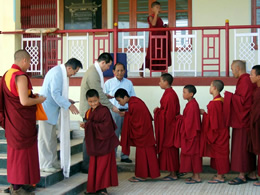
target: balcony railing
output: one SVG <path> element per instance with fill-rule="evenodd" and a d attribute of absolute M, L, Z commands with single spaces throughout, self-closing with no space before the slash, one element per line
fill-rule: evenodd
<path fill-rule="evenodd" d="M 186 27 L 154 28 L 118 29 L 116 23 L 113 29 L 69 30 L 58 30 L 52 33 L 46 34 L 28 34 L 23 31 L 13 32 L 0 32 L 0 36 L 8 36 L 8 34 L 16 34 L 21 36 L 21 47 L 29 52 L 31 56 L 31 66 L 28 72 L 35 76 L 44 76 L 49 69 L 58 64 L 67 61 L 69 58 L 74 57 L 80 60 L 84 66 L 81 72 L 85 72 L 88 68 L 97 58 L 102 52 L 119 53 L 126 53 L 128 76 L 133 77 L 137 76 L 142 71 L 146 77 L 148 75 L 145 69 L 140 70 L 140 68 L 145 62 L 146 51 L 148 39 L 152 39 L 151 32 L 156 31 L 171 31 L 170 37 L 157 36 L 162 39 L 171 39 L 172 45 L 171 58 L 172 56 L 172 66 L 166 70 L 176 76 L 230 76 L 230 62 L 235 59 L 245 60 L 247 63 L 247 71 L 249 71 L 253 65 L 260 63 L 260 52 L 257 48 L 260 43 L 260 25 L 242 25 L 230 26 L 227 20 L 224 26 Z M 114 62 L 117 62 L 117 55 L 114 55 Z M 82 76 L 79 72 L 77 76 Z"/>

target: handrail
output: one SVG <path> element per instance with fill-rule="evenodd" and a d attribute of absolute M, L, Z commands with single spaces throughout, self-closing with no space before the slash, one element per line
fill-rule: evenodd
<path fill-rule="evenodd" d="M 226 26 L 198 26 L 196 27 L 177 27 L 157 28 L 134 28 L 122 29 L 116 28 L 110 29 L 95 29 L 67 30 L 57 30 L 51 33 L 46 33 L 49 34 L 56 34 L 75 33 L 91 33 L 96 32 L 94 33 L 101 32 L 116 32 L 114 31 L 121 32 L 130 32 L 149 31 L 163 31 L 167 30 L 168 31 L 187 30 L 225 30 L 226 28 Z M 256 28 L 260 28 L 260 25 L 230 25 L 229 24 L 228 29 L 243 29 Z M 20 30 L 18 31 L 0 31 L 1 34 L 34 34 L 32 33 L 26 33 L 25 30 Z"/>

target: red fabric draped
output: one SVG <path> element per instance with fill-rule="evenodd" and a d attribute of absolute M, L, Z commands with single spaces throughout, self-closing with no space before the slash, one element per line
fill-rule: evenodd
<path fill-rule="evenodd" d="M 15 149 L 23 149 L 31 147 L 37 141 L 36 118 L 36 105 L 30 106 L 25 106 L 21 105 L 19 97 L 10 92 L 6 85 L 5 80 L 5 75 L 1 80 L 2 92 L 0 92 L 3 96 L 2 98 L 3 100 L 2 104 L 4 104 L 3 108 L 4 110 L 4 116 L 5 130 L 7 142 L 8 145 Z M 21 75 L 25 75 L 28 80 L 28 89 L 32 89 L 30 81 L 27 75 L 24 72 L 20 71 L 16 72 L 15 76 Z M 15 79 L 11 79 L 12 82 L 15 82 Z M 10 84 L 10 86 L 13 86 L 13 83 Z M 31 93 L 31 97 L 33 96 Z"/>
<path fill-rule="evenodd" d="M 160 176 L 160 172 L 157 158 L 155 146 L 150 146 L 152 147 L 136 147 L 136 151 L 135 170 L 135 176 L 138 177 L 145 178 L 149 177 L 152 178 L 156 178 Z"/>
<path fill-rule="evenodd" d="M 149 111 L 144 102 L 140 99 L 136 97 L 130 97 L 128 104 L 129 110 L 125 115 L 121 136 L 121 140 L 122 152 L 128 156 L 130 152 L 130 146 L 136 146 L 136 156 L 135 173 L 137 177 L 147 178 L 148 177 L 155 178 L 160 176 L 158 161 L 156 153 L 154 135 L 152 123 L 152 117 Z"/>
<path fill-rule="evenodd" d="M 250 121 L 249 142 L 249 151 L 250 151 L 258 155 L 260 154 L 260 87 L 258 87 L 255 92 L 254 95 L 253 103 L 251 107 L 251 117 Z M 260 165 L 259 166 L 260 168 Z"/>
<path fill-rule="evenodd" d="M 140 99 L 136 97 L 130 97 L 128 104 L 129 108 L 129 111 L 125 113 L 124 123 L 123 124 L 121 136 L 121 140 L 122 152 L 127 155 L 129 155 L 130 151 L 130 146 L 143 147 L 153 146 L 155 143 L 153 128 L 152 123 L 152 117 L 149 111 L 144 102 Z"/>
<path fill-rule="evenodd" d="M 222 101 L 213 101 L 216 99 L 220 97 L 221 96 L 216 96 L 214 100 L 209 103 L 207 107 L 208 109 L 208 114 L 206 113 L 203 114 L 203 122 L 201 136 L 201 145 L 200 149 L 201 153 L 201 156 L 205 156 L 215 158 L 228 158 L 229 154 L 229 129 L 225 127 L 223 115 L 223 105 Z"/>
<path fill-rule="evenodd" d="M 209 112 L 203 114 L 203 118 L 201 135 L 200 146 L 200 153 L 201 157 L 206 156 L 212 158 L 211 163 L 211 167 L 217 170 L 219 174 L 223 174 L 228 173 L 230 168 L 229 161 L 229 129 L 225 127 L 223 115 L 223 103 L 220 98 L 220 95 L 214 98 L 214 100 L 209 103 L 207 107 Z"/>
<path fill-rule="evenodd" d="M 160 105 L 161 104 L 160 108 L 156 109 L 154 115 L 154 120 L 156 136 L 156 141 L 158 152 L 159 153 L 161 152 L 163 147 L 173 147 L 174 145 L 173 141 L 174 139 L 175 130 L 176 122 L 176 116 L 180 114 L 180 108 L 178 96 L 172 88 L 167 88 L 169 89 L 166 89 L 160 101 Z"/>
<path fill-rule="evenodd" d="M 224 117 L 226 121 L 226 125 L 233 127 L 232 136 L 231 159 L 231 170 L 239 172 L 250 172 L 255 170 L 256 165 L 255 159 L 256 159 L 254 154 L 248 151 L 248 142 L 249 138 L 248 135 L 250 127 L 250 111 L 253 100 L 253 95 L 256 85 L 252 83 L 250 79 L 249 74 L 245 73 L 239 77 L 238 81 L 236 85 L 236 90 L 234 94 L 227 91 L 225 92 L 224 111 Z"/>
<path fill-rule="evenodd" d="M 182 154 L 190 155 L 199 154 L 200 150 L 199 149 L 199 140 L 201 127 L 200 114 L 199 107 L 197 102 L 194 97 L 193 99 L 188 102 L 183 112 L 183 124 L 180 131 L 181 135 L 181 150 Z"/>
<path fill-rule="evenodd" d="M 161 106 L 155 110 L 154 117 L 155 130 L 156 136 L 157 152 L 159 155 L 159 160 L 160 170 L 177 171 L 179 170 L 179 152 L 178 148 L 174 147 L 174 139 L 176 128 L 176 116 L 180 114 L 180 109 L 178 96 L 172 88 L 165 89 L 165 91 L 160 101 Z"/>
<path fill-rule="evenodd" d="M 118 180 L 117 169 L 115 152 L 114 150 L 108 154 L 101 156 L 90 156 L 89 170 L 88 172 L 87 191 L 90 193 L 94 193 L 98 191 L 99 190 L 112 186 L 118 186 Z"/>
<path fill-rule="evenodd" d="M 115 133 L 115 129 L 117 128 L 115 123 L 108 108 L 100 104 L 94 111 L 90 112 L 90 114 L 85 125 L 85 138 L 87 149 L 87 153 L 91 156 L 101 156 L 109 153 L 115 149 L 119 144 L 119 141 Z"/>
<path fill-rule="evenodd" d="M 40 180 L 40 171 L 39 164 L 38 149 L 37 142 L 36 142 L 29 148 L 16 150 L 9 146 L 7 146 L 7 181 L 12 184 L 30 184 L 32 185 L 38 183 Z"/>
<path fill-rule="evenodd" d="M 168 46 L 168 66 L 171 66 L 172 63 L 171 58 L 171 35 L 170 31 L 165 31 L 167 32 L 162 31 L 154 31 L 153 30 L 152 35 L 164 35 L 167 33 L 168 35 L 168 40 L 167 44 L 166 44 L 166 40 L 163 41 L 163 47 L 164 51 L 163 52 L 163 56 L 166 56 L 166 45 Z M 149 39 L 148 45 L 147 52 L 145 60 L 145 67 L 150 69 L 150 55 L 155 56 L 155 43 L 151 44 Z M 154 17 L 154 15 L 152 15 L 147 18 L 149 26 L 149 28 L 163 28 L 164 26 L 162 19 L 159 17 L 158 16 L 156 24 L 154 27 L 150 22 L 149 17 Z M 163 70 L 166 68 L 164 67 L 153 67 L 153 70 Z M 158 60 L 153 62 L 155 63 L 153 64 L 162 64 L 166 62 Z M 157 42 L 157 47 L 159 47 L 161 46 L 161 42 L 159 39 Z M 160 51 L 159 49 L 157 52 L 157 56 L 161 56 Z M 150 47 L 152 47 L 152 54 L 150 54 Z"/>
<path fill-rule="evenodd" d="M 193 99 L 188 102 L 183 112 L 183 116 L 182 121 L 179 132 L 180 132 L 181 136 L 181 159 L 180 172 L 191 172 L 198 173 L 202 171 L 202 159 L 200 156 L 200 133 L 201 127 L 200 114 L 199 107 L 197 102 L 194 97 Z"/>
<path fill-rule="evenodd" d="M 250 125 L 250 111 L 253 99 L 253 93 L 256 87 L 256 85 L 252 83 L 250 79 L 249 74 L 245 73 L 239 77 L 238 81 L 236 85 L 236 90 L 234 94 L 231 93 L 227 91 L 225 92 L 224 111 L 224 117 L 226 121 L 226 125 L 235 128 L 248 128 Z"/>

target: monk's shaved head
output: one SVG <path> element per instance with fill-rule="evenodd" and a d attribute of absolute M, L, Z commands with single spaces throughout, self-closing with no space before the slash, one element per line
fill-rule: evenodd
<path fill-rule="evenodd" d="M 95 97 L 99 98 L 99 94 L 97 90 L 93 89 L 89 89 L 86 93 L 86 99 L 93 97 Z"/>
<path fill-rule="evenodd" d="M 161 75 L 161 77 L 163 81 L 167 81 L 170 86 L 171 86 L 174 79 L 173 79 L 172 75 L 168 73 L 165 73 Z"/>
<path fill-rule="evenodd" d="M 217 91 L 220 92 L 223 90 L 224 86 L 224 85 L 223 81 L 219 80 L 215 80 L 211 82 L 213 83 L 212 84 L 215 88 L 216 86 Z"/>
<path fill-rule="evenodd" d="M 240 60 L 233 60 L 232 65 L 233 65 L 237 67 L 242 71 L 246 71 L 246 61 Z"/>
<path fill-rule="evenodd" d="M 21 49 L 21 50 L 16 51 L 14 55 L 14 58 L 15 62 L 18 62 L 24 59 L 30 59 L 30 56 L 28 52 L 24 50 Z"/>
<path fill-rule="evenodd" d="M 260 65 L 256 65 L 251 68 L 254 70 L 255 70 L 256 75 L 260 75 Z"/>
<path fill-rule="evenodd" d="M 183 87 L 185 88 L 183 89 L 187 89 L 189 93 L 193 93 L 193 97 L 195 95 L 197 91 L 195 86 L 193 85 L 187 85 Z"/>
<path fill-rule="evenodd" d="M 121 88 L 117 90 L 114 96 L 116 98 L 122 98 L 123 99 L 126 95 L 126 97 L 130 97 L 128 93 L 125 89 Z"/>

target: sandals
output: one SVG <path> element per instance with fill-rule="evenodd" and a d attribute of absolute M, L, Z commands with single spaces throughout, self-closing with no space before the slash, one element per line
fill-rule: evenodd
<path fill-rule="evenodd" d="M 164 177 L 160 180 L 163 181 L 174 181 L 178 180 L 178 178 L 174 178 L 171 176 L 167 176 L 165 177 Z"/>
<path fill-rule="evenodd" d="M 230 185 L 238 185 L 247 183 L 247 180 L 246 179 L 244 180 L 238 177 L 235 178 L 227 183 Z"/>
<path fill-rule="evenodd" d="M 202 181 L 200 180 L 196 180 L 190 177 L 191 178 L 187 178 L 185 183 L 188 184 L 195 184 L 202 183 Z"/>
<path fill-rule="evenodd" d="M 143 182 L 147 180 L 143 179 L 133 176 L 133 178 L 132 176 L 129 180 L 128 178 L 128 181 L 133 182 Z"/>
<path fill-rule="evenodd" d="M 258 181 L 253 184 L 253 185 L 259 187 L 260 187 L 260 181 Z"/>
<path fill-rule="evenodd" d="M 257 176 L 256 178 L 251 178 L 247 175 L 245 175 L 245 179 L 248 181 L 258 181 L 258 180 Z"/>
<path fill-rule="evenodd" d="M 208 180 L 208 184 L 218 184 L 225 183 L 225 181 L 222 181 L 218 179 L 213 179 L 209 181 Z"/>

